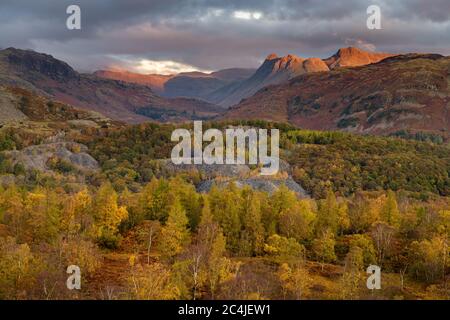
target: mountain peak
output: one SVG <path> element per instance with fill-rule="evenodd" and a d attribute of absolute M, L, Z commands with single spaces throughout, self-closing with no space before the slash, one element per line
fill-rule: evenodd
<path fill-rule="evenodd" d="M 268 55 L 265 60 L 268 61 L 270 61 L 278 58 L 278 55 L 274 53 L 272 53 Z"/>
<path fill-rule="evenodd" d="M 348 47 L 344 48 L 340 48 L 334 55 L 329 58 L 324 60 L 331 70 L 337 67 L 345 67 L 360 66 L 378 62 L 388 57 L 394 56 L 391 54 L 381 53 L 366 51 L 356 47 Z"/>
<path fill-rule="evenodd" d="M 69 78 L 73 79 L 78 77 L 78 73 L 66 63 L 57 59 L 50 55 L 36 52 L 31 50 L 23 50 L 10 47 L 4 50 L 0 51 L 0 59 L 3 60 L 9 64 L 15 66 L 15 68 L 20 69 L 26 72 L 34 71 L 45 75 L 55 80 L 60 80 Z"/>

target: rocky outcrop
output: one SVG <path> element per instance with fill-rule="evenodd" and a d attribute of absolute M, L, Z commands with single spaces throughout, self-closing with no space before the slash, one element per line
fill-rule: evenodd
<path fill-rule="evenodd" d="M 13 165 L 20 163 L 24 166 L 26 170 L 35 170 L 47 172 L 52 171 L 52 169 L 49 165 L 49 160 L 52 159 L 62 160 L 68 163 L 76 169 L 83 172 L 90 171 L 95 171 L 99 170 L 98 162 L 91 156 L 87 152 L 88 150 L 86 146 L 72 142 L 57 142 L 51 143 L 30 146 L 21 150 L 7 151 L 3 152 L 5 156 L 10 159 Z"/>
<path fill-rule="evenodd" d="M 231 165 L 227 164 L 219 165 L 194 164 L 188 165 L 176 165 L 171 162 L 168 158 L 167 160 L 160 160 L 162 165 L 168 170 L 169 174 L 174 174 L 182 172 L 199 172 L 201 181 L 197 186 L 198 192 L 208 192 L 214 185 L 221 188 L 233 183 L 238 187 L 248 186 L 256 190 L 264 191 L 270 193 L 274 192 L 283 185 L 296 193 L 299 197 L 304 198 L 309 197 L 306 191 L 297 183 L 292 179 L 290 166 L 286 161 L 280 160 L 280 169 L 278 174 L 273 176 L 260 176 L 257 169 L 252 170 L 248 165 Z"/>
<path fill-rule="evenodd" d="M 208 180 L 202 181 L 197 187 L 198 192 L 209 192 L 211 188 L 215 185 L 219 188 L 225 187 L 231 183 L 234 183 L 237 187 L 242 188 L 248 186 L 253 189 L 266 192 L 270 194 L 274 193 L 277 190 L 283 185 L 287 187 L 290 190 L 296 193 L 298 197 L 303 198 L 307 198 L 309 197 L 306 191 L 297 183 L 290 177 L 284 179 L 259 178 L 239 179 L 234 179 L 225 181 L 221 180 Z"/>

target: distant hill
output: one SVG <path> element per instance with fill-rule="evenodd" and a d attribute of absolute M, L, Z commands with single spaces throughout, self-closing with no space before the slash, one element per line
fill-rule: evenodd
<path fill-rule="evenodd" d="M 226 113 L 225 118 L 232 119 L 263 119 L 287 122 L 303 128 L 323 130 L 343 130 L 363 133 L 388 134 L 401 130 L 426 131 L 439 133 L 447 137 L 450 126 L 450 90 L 449 86 L 450 58 L 432 54 L 425 55 L 409 54 L 387 58 L 380 62 L 364 66 L 348 68 L 337 68 L 329 72 L 325 72 L 301 75 L 290 80 L 286 83 L 261 89 L 257 94 L 243 101 Z"/>
<path fill-rule="evenodd" d="M 114 80 L 118 80 L 126 82 L 140 84 L 148 86 L 156 93 L 160 95 L 164 93 L 164 86 L 167 81 L 174 77 L 173 75 L 144 74 L 140 74 L 127 71 L 107 70 L 101 70 L 94 72 L 95 76 L 102 78 Z"/>
<path fill-rule="evenodd" d="M 210 93 L 233 82 L 240 81 L 249 77 L 254 73 L 255 69 L 231 68 L 210 73 L 196 72 L 189 72 L 172 75 L 165 75 L 149 74 L 147 75 L 134 73 L 126 71 L 109 71 L 105 70 L 97 71 L 93 74 L 99 77 L 108 79 L 119 80 L 132 83 L 147 85 L 156 93 L 162 96 L 169 97 L 184 97 L 191 98 L 206 99 Z"/>
<path fill-rule="evenodd" d="M 101 78 L 94 75 L 80 74 L 73 69 L 66 63 L 48 55 L 28 50 L 9 48 L 0 52 L 0 85 L 24 88 L 40 95 L 69 104 L 83 109 L 96 111 L 110 118 L 130 123 L 137 123 L 152 120 L 158 120 L 147 116 L 143 109 L 157 109 L 159 114 L 169 114 L 163 119 L 180 121 L 189 120 L 193 117 L 207 117 L 218 115 L 216 106 L 192 99 L 184 100 L 173 100 L 164 98 L 157 95 L 147 86 Z"/>

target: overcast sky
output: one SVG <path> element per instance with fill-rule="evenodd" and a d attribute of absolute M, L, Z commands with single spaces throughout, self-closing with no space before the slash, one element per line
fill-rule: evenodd
<path fill-rule="evenodd" d="M 67 62 L 80 71 L 90 71 L 107 68 L 124 68 L 143 73 L 168 73 L 191 70 L 215 70 L 232 67 L 257 67 L 268 54 L 273 52 L 282 55 L 290 53 L 305 57 L 328 57 L 340 47 L 354 45 L 365 49 L 388 52 L 436 52 L 450 56 L 450 0 L 347 0 L 341 1 L 319 0 L 113 0 L 85 0 L 81 1 L 51 0 L 0 0 L 0 47 L 5 48 L 10 46 L 48 53 Z M 66 27 L 66 9 L 71 3 L 81 7 L 82 29 L 69 31 Z M 382 30 L 368 30 L 366 26 L 367 7 L 372 4 L 380 5 L 382 14 Z"/>

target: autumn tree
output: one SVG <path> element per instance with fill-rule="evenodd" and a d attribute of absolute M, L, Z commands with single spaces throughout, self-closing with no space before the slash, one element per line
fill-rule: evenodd
<path fill-rule="evenodd" d="M 311 200 L 301 200 L 291 207 L 282 213 L 281 212 L 279 226 L 280 230 L 280 234 L 289 238 L 293 238 L 300 242 L 311 238 L 313 234 L 314 228 L 314 224 L 316 220 L 316 214 L 313 209 L 313 205 Z"/>
<path fill-rule="evenodd" d="M 333 191 L 329 190 L 325 199 L 318 201 L 318 211 L 317 216 L 316 231 L 318 234 L 322 233 L 326 230 L 331 231 L 334 235 L 340 234 L 350 226 L 350 222 L 348 216 L 348 208 L 346 203 L 342 201 L 338 202 L 335 195 Z"/>
<path fill-rule="evenodd" d="M 285 258 L 288 257 L 302 257 L 304 253 L 304 247 L 300 244 L 293 238 L 288 238 L 274 234 L 268 238 L 264 247 L 264 251 L 268 254 L 277 257 Z"/>
<path fill-rule="evenodd" d="M 183 282 L 182 287 L 189 293 L 188 297 L 195 299 L 200 298 L 200 287 L 207 287 L 213 300 L 220 284 L 230 279 L 234 276 L 237 265 L 233 263 L 225 256 L 226 250 L 226 241 L 220 226 L 215 222 L 210 209 L 208 198 L 204 197 L 201 220 L 198 226 L 198 231 L 194 242 L 185 254 L 184 260 L 177 263 L 177 268 L 179 275 L 179 281 Z"/>
<path fill-rule="evenodd" d="M 353 199 L 350 203 L 348 212 L 350 224 L 351 231 L 356 233 L 360 233 L 368 231 L 373 223 L 375 223 L 379 218 L 380 210 L 382 202 L 380 198 L 373 199 L 367 198 L 363 193 L 357 193 Z"/>
<path fill-rule="evenodd" d="M 363 250 L 357 246 L 352 246 L 349 252 L 346 257 L 345 261 L 344 272 L 340 281 L 340 293 L 342 299 L 352 300 L 358 298 L 358 292 L 362 282 L 363 278 L 361 272 L 363 268 L 364 264 Z"/>
<path fill-rule="evenodd" d="M 169 191 L 169 186 L 168 182 L 164 179 L 159 180 L 154 177 L 143 189 L 141 196 L 139 200 L 139 205 L 143 216 L 147 219 L 154 220 L 158 220 L 162 222 L 166 222 L 170 208 L 173 195 Z"/>
<path fill-rule="evenodd" d="M 27 227 L 27 215 L 25 209 L 24 196 L 18 189 L 15 185 L 9 187 L 2 192 L 1 199 L 1 207 L 2 222 L 9 226 L 12 234 L 16 239 L 20 240 L 24 240 L 25 234 Z"/>
<path fill-rule="evenodd" d="M 294 192 L 289 190 L 284 184 L 277 189 L 269 199 L 270 207 L 266 207 L 262 212 L 262 221 L 268 236 L 272 235 L 279 232 L 279 226 L 280 216 L 284 213 L 291 209 L 297 202 L 297 197 Z"/>
<path fill-rule="evenodd" d="M 147 265 L 133 264 L 131 267 L 131 271 L 127 278 L 128 290 L 131 299 L 142 300 L 167 300 L 178 299 L 180 295 L 179 289 L 176 286 L 172 281 L 171 271 L 167 269 L 164 265 L 157 263 Z"/>
<path fill-rule="evenodd" d="M 212 215 L 219 224 L 227 241 L 227 249 L 234 253 L 238 253 L 240 249 L 240 242 L 241 220 L 239 215 L 241 199 L 239 191 L 234 184 L 231 184 L 225 188 L 220 190 L 214 186 L 209 193 L 209 198 Z"/>
<path fill-rule="evenodd" d="M 241 224 L 239 253 L 244 256 L 249 256 L 261 254 L 263 249 L 264 237 L 264 228 L 261 221 L 261 205 L 259 195 L 248 187 L 242 190 L 242 200 L 240 218 L 241 216 Z"/>
<path fill-rule="evenodd" d="M 350 250 L 351 252 L 352 248 L 357 247 L 361 249 L 363 260 L 364 265 L 368 266 L 368 265 L 376 263 L 376 257 L 377 257 L 375 248 L 372 239 L 370 236 L 363 234 L 355 234 L 351 236 L 349 244 Z"/>
<path fill-rule="evenodd" d="M 320 234 L 318 238 L 314 239 L 312 245 L 312 250 L 317 260 L 321 262 L 321 267 L 323 271 L 324 263 L 328 263 L 336 261 L 335 246 L 335 241 L 334 234 L 329 230 L 325 230 Z"/>
<path fill-rule="evenodd" d="M 93 202 L 93 214 L 95 221 L 94 231 L 97 239 L 103 245 L 109 247 L 115 247 L 119 242 L 118 228 L 120 224 L 128 215 L 127 208 L 118 206 L 118 196 L 110 183 L 105 183 L 100 187 L 95 196 Z"/>
<path fill-rule="evenodd" d="M 60 204 L 58 196 L 53 190 L 38 188 L 36 190 L 28 193 L 25 202 L 25 209 L 28 219 L 29 233 L 35 243 L 41 241 L 51 242 L 55 240 L 60 230 L 61 224 L 61 215 Z"/>
<path fill-rule="evenodd" d="M 381 217 L 383 221 L 390 225 L 394 227 L 398 227 L 400 223 L 400 214 L 395 194 L 392 190 L 388 190 L 387 193 L 385 202 L 381 210 Z"/>
<path fill-rule="evenodd" d="M 175 196 L 179 199 L 181 204 L 186 212 L 186 215 L 189 221 L 189 226 L 190 230 L 195 231 L 200 221 L 202 207 L 201 206 L 201 200 L 199 195 L 196 191 L 194 185 L 190 184 L 185 181 L 180 177 L 175 177 L 170 180 L 169 183 L 170 192 L 171 196 Z"/>
<path fill-rule="evenodd" d="M 296 300 L 300 300 L 305 298 L 308 294 L 312 283 L 312 279 L 306 267 L 302 264 L 298 264 L 291 268 L 287 263 L 283 263 L 280 267 L 278 272 L 278 276 L 281 282 L 284 292 L 289 294 L 293 296 Z"/>
<path fill-rule="evenodd" d="M 171 258 L 180 253 L 189 241 L 190 233 L 189 235 L 188 224 L 189 222 L 186 216 L 186 212 L 182 207 L 180 202 L 178 198 L 175 198 L 169 210 L 168 217 L 167 221 L 161 231 L 159 245 L 159 250 L 161 254 L 164 258 Z"/>
<path fill-rule="evenodd" d="M 394 243 L 394 239 L 396 231 L 393 227 L 383 222 L 378 222 L 373 226 L 370 234 L 373 240 L 375 246 L 377 257 L 377 262 L 381 267 L 383 264 L 385 259 L 390 253 Z"/>
<path fill-rule="evenodd" d="M 39 261 L 32 253 L 29 246 L 26 244 L 17 244 L 15 238 L 9 237 L 7 238 L 0 238 L 0 299 L 24 299 L 31 298 L 31 292 L 37 280 L 37 276 L 41 268 Z"/>
<path fill-rule="evenodd" d="M 411 273 L 417 278 L 430 283 L 434 282 L 445 277 L 445 271 L 448 265 L 448 257 L 449 253 L 448 244 L 448 238 L 440 236 L 436 236 L 429 240 L 416 241 L 411 244 L 411 260 L 413 261 L 410 269 Z"/>

